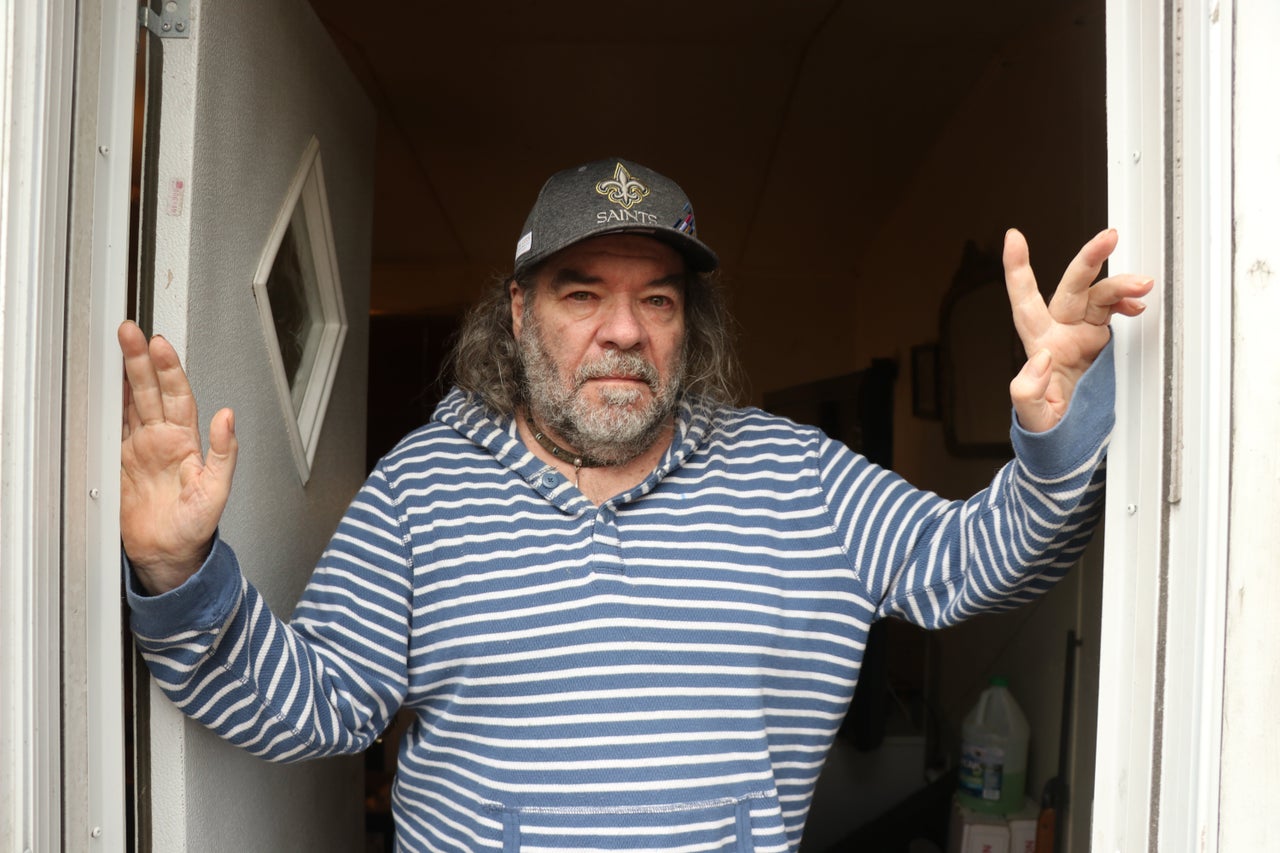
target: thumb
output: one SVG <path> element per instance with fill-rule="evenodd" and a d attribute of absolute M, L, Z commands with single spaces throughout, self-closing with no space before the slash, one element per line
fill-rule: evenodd
<path fill-rule="evenodd" d="M 215 414 L 211 422 L 209 436 L 209 449 L 205 461 L 205 475 L 207 482 L 205 487 L 211 498 L 224 505 L 228 499 L 235 468 L 238 451 L 238 443 L 234 429 L 234 412 L 227 407 Z"/>
<path fill-rule="evenodd" d="M 1031 432 L 1043 432 L 1055 426 L 1057 418 L 1046 398 L 1051 376 L 1052 359 L 1049 350 L 1041 349 L 1026 362 L 1010 384 L 1010 395 L 1019 422 L 1023 428 Z"/>

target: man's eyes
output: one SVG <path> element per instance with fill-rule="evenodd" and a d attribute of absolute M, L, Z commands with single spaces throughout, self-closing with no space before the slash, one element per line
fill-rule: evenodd
<path fill-rule="evenodd" d="M 673 296 L 662 294 L 654 294 L 643 298 L 642 302 L 653 307 L 665 308 L 674 306 L 675 302 Z M 565 299 L 572 302 L 584 303 L 598 298 L 596 294 L 590 291 L 574 291 L 566 294 Z"/>

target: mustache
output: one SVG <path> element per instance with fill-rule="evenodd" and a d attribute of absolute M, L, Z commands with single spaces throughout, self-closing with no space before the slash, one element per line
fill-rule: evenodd
<path fill-rule="evenodd" d="M 579 389 L 589 380 L 612 376 L 618 376 L 643 381 L 656 393 L 659 380 L 659 375 L 655 366 L 638 354 L 632 353 L 623 353 L 610 349 L 603 357 L 579 367 L 575 374 L 576 385 Z"/>

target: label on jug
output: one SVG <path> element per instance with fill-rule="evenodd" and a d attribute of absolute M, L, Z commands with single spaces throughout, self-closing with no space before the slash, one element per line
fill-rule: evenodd
<path fill-rule="evenodd" d="M 961 790 L 973 798 L 994 801 L 1001 799 L 1004 758 L 1004 748 L 965 744 L 962 751 L 958 775 L 958 783 Z"/>

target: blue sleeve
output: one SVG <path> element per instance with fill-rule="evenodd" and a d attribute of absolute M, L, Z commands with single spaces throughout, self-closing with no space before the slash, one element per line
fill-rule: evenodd
<path fill-rule="evenodd" d="M 1108 344 L 1078 383 L 1065 418 L 1047 432 L 1031 433 L 1015 422 L 1010 431 L 1016 458 L 1001 468 L 987 488 L 965 501 L 948 500 L 913 487 L 832 441 L 823 451 L 822 476 L 835 526 L 860 585 L 880 615 L 894 615 L 930 629 L 949 625 L 980 612 L 1013 608 L 1044 593 L 1079 559 L 1101 515 L 1106 452 L 1114 422 L 1114 369 L 1112 344 Z"/>
<path fill-rule="evenodd" d="M 131 613 L 131 625 L 135 631 L 148 636 L 162 636 L 189 631 L 219 631 L 239 599 L 242 580 L 234 555 L 218 534 L 210 553 L 202 567 L 182 585 L 165 593 L 153 596 L 140 589 L 138 581 L 126 556 L 122 555 L 127 600 Z"/>
<path fill-rule="evenodd" d="M 281 762 L 363 750 L 385 729 L 407 693 L 407 651 L 411 610 L 411 562 L 405 550 L 397 505 L 385 478 L 376 470 L 352 503 L 322 557 L 289 624 L 273 615 L 256 589 L 244 579 L 233 550 L 219 538 L 203 566 L 180 587 L 155 597 L 139 594 L 131 567 L 125 562 L 126 587 L 135 640 L 159 687 L 187 714 L 254 755 Z"/>
<path fill-rule="evenodd" d="M 1049 477 L 1072 470 L 1081 462 L 1094 456 L 1097 450 L 1109 440 L 1115 421 L 1114 407 L 1115 391 L 1114 347 L 1110 341 L 1076 385 L 1065 418 L 1049 430 L 1037 433 L 1028 431 L 1021 426 L 1014 415 L 1011 437 L 1017 459 L 1030 471 Z"/>

